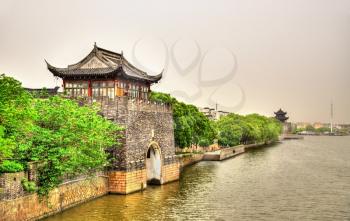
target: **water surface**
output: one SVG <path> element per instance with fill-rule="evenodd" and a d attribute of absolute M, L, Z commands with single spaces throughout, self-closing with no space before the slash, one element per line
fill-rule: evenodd
<path fill-rule="evenodd" d="M 73 208 L 46 219 L 48 221 L 69 221 L 92 220 L 100 221 L 113 220 L 250 220 L 350 220 L 350 137 L 305 137 L 305 140 L 291 140 L 269 147 L 254 150 L 232 159 L 220 162 L 201 162 L 185 169 L 182 174 L 180 181 L 161 186 L 148 186 L 146 191 L 125 196 L 115 195 L 108 195 Z"/>

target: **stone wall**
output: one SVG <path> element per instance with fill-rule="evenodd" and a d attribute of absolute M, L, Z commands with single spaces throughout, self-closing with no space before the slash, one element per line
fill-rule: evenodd
<path fill-rule="evenodd" d="M 162 159 L 175 156 L 175 144 L 173 126 L 173 118 L 171 106 L 159 103 L 139 100 L 132 100 L 127 97 L 117 97 L 119 98 L 100 100 L 95 101 L 90 99 L 82 101 L 82 105 L 86 103 L 90 104 L 95 103 L 100 106 L 102 115 L 108 119 L 112 120 L 125 128 L 123 135 L 125 137 L 121 141 L 124 147 L 120 148 L 110 149 L 111 156 L 116 159 L 115 160 L 111 169 L 121 171 L 129 171 L 145 169 L 145 159 L 147 151 L 151 142 L 157 143 L 161 149 Z"/>
<path fill-rule="evenodd" d="M 133 192 L 142 190 L 147 187 L 146 176 L 146 170 L 144 169 L 142 170 L 135 170 L 130 172 L 124 171 L 113 171 L 109 172 L 109 191 L 110 193 L 123 194 L 128 194 Z"/>
<path fill-rule="evenodd" d="M 7 200 L 14 199 L 18 197 L 22 196 L 26 193 L 24 191 L 21 183 L 22 179 L 26 178 L 28 173 L 24 172 L 18 172 L 16 173 L 5 173 L 0 175 L 0 200 Z"/>
<path fill-rule="evenodd" d="M 266 144 L 266 142 L 262 142 L 264 143 L 258 143 L 243 145 L 239 145 L 231 147 L 223 147 L 219 150 L 213 152 L 209 152 L 204 154 L 203 159 L 205 161 L 221 161 L 241 154 L 252 148 L 254 148 L 262 146 Z"/>
<path fill-rule="evenodd" d="M 179 167 L 181 171 L 184 167 L 185 167 L 199 162 L 203 160 L 203 158 L 204 154 L 181 154 L 183 155 L 178 155 L 179 163 Z"/>
<path fill-rule="evenodd" d="M 244 145 L 237 145 L 237 146 L 225 148 L 222 148 L 220 151 L 220 160 L 222 160 L 227 159 L 242 153 L 246 150 L 245 149 Z"/>
<path fill-rule="evenodd" d="M 126 133 L 126 161 L 131 163 L 145 160 L 146 153 L 148 149 L 151 142 L 155 142 L 160 146 L 162 158 L 175 155 L 174 139 L 173 128 L 173 122 L 172 113 L 151 112 L 141 111 L 130 111 L 129 122 Z"/>
<path fill-rule="evenodd" d="M 220 151 L 217 152 L 212 154 L 204 154 L 203 159 L 205 161 L 220 161 Z"/>
<path fill-rule="evenodd" d="M 0 200 L 0 221 L 11 221 L 34 220 L 48 216 L 66 209 L 76 205 L 106 194 L 108 193 L 108 179 L 104 176 L 100 176 L 98 177 L 88 178 L 72 181 L 62 184 L 57 188 L 51 191 L 48 198 L 44 197 L 40 199 L 37 194 L 30 194 L 10 200 Z"/>
<path fill-rule="evenodd" d="M 261 143 L 256 143 L 244 145 L 245 149 L 246 150 L 247 150 L 263 146 L 267 144 L 271 143 L 273 142 L 265 142 L 267 143 L 263 142 L 259 142 Z"/>
<path fill-rule="evenodd" d="M 110 170 L 110 189 L 112 193 L 126 194 L 146 188 L 147 184 L 146 160 L 147 152 L 151 145 L 156 145 L 160 151 L 161 157 L 161 175 L 160 184 L 179 179 L 179 165 L 175 153 L 175 146 L 172 110 L 170 106 L 162 104 L 135 100 L 131 100 L 125 97 L 121 97 L 113 100 L 106 100 L 97 102 L 101 107 L 101 114 L 108 119 L 112 120 L 125 128 L 121 142 L 124 145 L 120 148 L 111 148 L 109 151 L 114 162 Z"/>
<path fill-rule="evenodd" d="M 161 184 L 163 184 L 171 182 L 178 180 L 180 175 L 179 162 L 175 162 L 177 163 L 168 164 L 163 166 L 162 169 L 162 178 Z"/>
<path fill-rule="evenodd" d="M 193 145 L 191 147 L 187 147 L 183 148 L 176 147 L 176 152 L 177 154 L 186 153 L 202 153 L 215 151 L 220 149 L 220 146 L 216 143 L 213 144 L 209 146 L 205 146 L 205 147 Z"/>

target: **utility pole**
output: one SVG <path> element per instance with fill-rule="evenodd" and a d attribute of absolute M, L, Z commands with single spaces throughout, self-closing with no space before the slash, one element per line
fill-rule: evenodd
<path fill-rule="evenodd" d="M 331 101 L 331 120 L 330 125 L 331 133 L 333 133 L 333 101 Z"/>

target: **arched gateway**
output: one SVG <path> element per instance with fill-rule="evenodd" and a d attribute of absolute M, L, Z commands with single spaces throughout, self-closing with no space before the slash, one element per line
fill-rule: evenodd
<path fill-rule="evenodd" d="M 152 184 L 161 184 L 161 152 L 160 148 L 158 144 L 154 142 L 152 142 L 148 147 L 148 149 L 146 155 L 146 161 L 145 159 L 146 165 L 146 169 L 147 183 Z"/>

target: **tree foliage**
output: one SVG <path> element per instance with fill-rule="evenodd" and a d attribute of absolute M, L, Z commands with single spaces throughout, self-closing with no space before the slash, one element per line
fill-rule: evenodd
<path fill-rule="evenodd" d="M 216 122 L 210 120 L 193 105 L 189 105 L 179 101 L 167 94 L 156 92 L 152 92 L 150 99 L 154 101 L 168 103 L 172 105 L 175 128 L 174 127 L 175 142 L 178 147 L 188 147 L 192 145 L 196 145 L 207 146 L 213 143 L 217 137 L 220 145 L 227 146 L 259 142 L 264 142 L 277 140 L 282 130 L 282 125 L 274 118 L 270 118 L 256 114 L 244 116 L 232 113 Z"/>
<path fill-rule="evenodd" d="M 193 105 L 189 105 L 179 101 L 172 97 L 168 94 L 157 92 L 152 92 L 149 100 L 171 104 L 173 109 L 174 129 L 175 142 L 176 146 L 181 148 L 188 147 L 192 145 L 203 145 L 208 146 L 213 143 L 213 142 L 216 137 L 216 132 L 215 128 L 214 123 L 209 120 L 205 115 L 198 110 L 198 108 Z"/>
<path fill-rule="evenodd" d="M 22 164 L 12 160 L 4 160 L 0 165 L 0 173 L 6 172 L 8 173 L 12 173 L 16 172 L 23 171 L 24 168 Z"/>
<path fill-rule="evenodd" d="M 256 114 L 252 114 L 244 116 L 232 113 L 221 118 L 217 123 L 219 137 L 218 141 L 220 145 L 227 146 L 231 146 L 241 144 L 245 144 L 259 142 L 264 142 L 273 141 L 277 140 L 282 130 L 282 126 L 280 122 L 273 118 L 270 118 Z"/>
<path fill-rule="evenodd" d="M 0 161 L 4 160 L 8 158 L 13 158 L 16 151 L 17 151 L 16 147 L 26 148 L 26 147 L 30 146 L 30 140 L 32 128 L 32 117 L 34 113 L 33 109 L 31 105 L 32 99 L 31 95 L 22 89 L 21 83 L 10 77 L 8 77 L 3 74 L 0 77 Z"/>
<path fill-rule="evenodd" d="M 1 74 L 0 83 L 0 163 L 1 172 L 15 172 L 25 168 L 28 162 L 35 161 L 39 163 L 38 174 L 38 192 L 41 194 L 46 194 L 60 183 L 64 177 L 85 173 L 100 169 L 108 164 L 107 155 L 105 149 L 112 146 L 118 146 L 119 132 L 122 128 L 100 116 L 97 107 L 84 106 L 80 106 L 74 101 L 55 96 L 48 99 L 35 99 L 30 94 L 23 90 L 20 83 L 12 78 Z M 19 168 L 17 163 L 21 163 Z"/>
<path fill-rule="evenodd" d="M 53 187 L 60 183 L 63 175 L 72 176 L 103 168 L 107 163 L 107 155 L 105 148 L 115 145 L 120 128 L 115 124 L 106 120 L 101 116 L 97 114 L 98 109 L 86 106 L 80 107 L 74 101 L 55 96 L 48 99 L 42 99 L 36 100 L 34 107 L 38 115 L 35 119 L 35 128 L 33 134 L 33 147 L 27 151 L 28 160 L 37 161 L 41 162 L 41 167 L 39 167 L 39 185 Z M 47 191 L 43 188 L 42 191 Z"/>
<path fill-rule="evenodd" d="M 305 129 L 306 131 L 310 132 L 314 132 L 317 130 L 311 125 L 307 125 Z"/>

